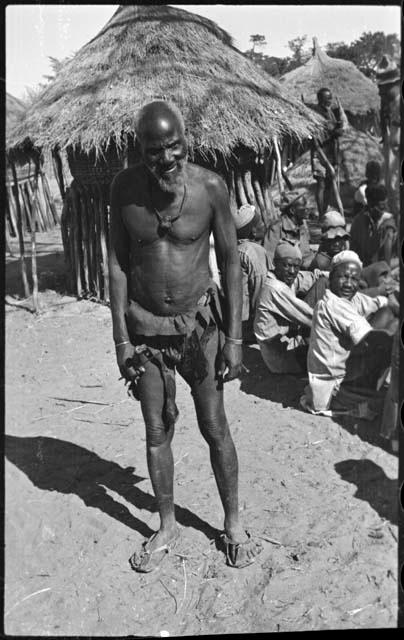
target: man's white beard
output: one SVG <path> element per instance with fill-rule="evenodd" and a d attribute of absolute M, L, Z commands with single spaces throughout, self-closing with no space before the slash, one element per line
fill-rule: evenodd
<path fill-rule="evenodd" d="M 160 189 L 166 193 L 173 193 L 177 192 L 179 188 L 182 188 L 185 182 L 185 168 L 186 160 L 184 159 L 177 164 L 177 170 L 172 178 L 170 174 L 165 178 L 157 175 L 152 170 L 151 172 Z"/>

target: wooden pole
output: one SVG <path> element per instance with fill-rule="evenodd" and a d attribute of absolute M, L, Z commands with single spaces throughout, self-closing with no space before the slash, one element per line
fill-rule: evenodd
<path fill-rule="evenodd" d="M 73 250 L 73 261 L 75 269 L 76 291 L 77 297 L 82 298 L 81 269 L 81 263 L 80 240 L 81 233 L 80 226 L 79 199 L 79 195 L 75 183 L 73 182 L 70 189 L 71 193 L 72 210 L 73 214 L 72 219 L 72 228 Z"/>
<path fill-rule="evenodd" d="M 19 244 L 20 254 L 20 258 L 21 272 L 23 284 L 24 294 L 25 298 L 28 298 L 30 295 L 30 291 L 28 282 L 26 265 L 25 260 L 25 252 L 23 232 L 22 219 L 22 214 L 19 197 L 18 182 L 16 170 L 14 161 L 10 160 L 12 172 L 14 183 L 15 194 L 15 198 L 17 213 L 17 227 Z"/>
<path fill-rule="evenodd" d="M 273 143 L 276 159 L 277 173 L 277 177 L 279 193 L 280 195 L 282 194 L 284 190 L 284 186 L 282 180 L 283 176 L 282 175 L 282 165 L 280 152 L 278 144 L 277 138 L 275 135 L 273 139 Z"/>
<path fill-rule="evenodd" d="M 44 172 L 41 172 L 41 178 L 45 200 L 47 207 L 51 214 L 53 218 L 54 224 L 59 224 L 60 220 L 57 212 L 56 207 L 51 194 L 48 181 L 46 176 Z"/>
<path fill-rule="evenodd" d="M 31 260 L 32 270 L 33 292 L 32 296 L 33 298 L 33 309 L 36 314 L 39 309 L 38 304 L 38 286 L 37 265 L 36 242 L 36 219 L 38 208 L 38 180 L 39 168 L 36 163 L 35 169 L 33 201 L 31 221 Z"/>
<path fill-rule="evenodd" d="M 18 230 L 17 221 L 18 217 L 16 212 L 16 208 L 15 199 L 13 193 L 12 187 L 7 186 L 7 195 L 8 207 L 10 218 L 12 235 L 18 238 Z"/>
<path fill-rule="evenodd" d="M 244 189 L 243 181 L 240 172 L 237 170 L 235 170 L 235 175 L 236 193 L 238 197 L 239 206 L 242 206 L 248 204 L 247 198 Z"/>
<path fill-rule="evenodd" d="M 81 241 L 82 255 L 83 279 L 82 285 L 83 283 L 84 294 L 89 293 L 90 288 L 89 275 L 88 246 L 87 217 L 87 213 L 85 195 L 82 185 L 78 183 L 78 194 L 80 205 L 80 218 L 79 223 L 81 227 L 81 235 L 82 243 Z"/>
<path fill-rule="evenodd" d="M 65 199 L 66 191 L 64 182 L 63 169 L 63 164 L 58 150 L 54 149 L 52 152 L 52 156 L 54 169 L 54 173 L 57 181 L 62 199 L 63 200 Z"/>
<path fill-rule="evenodd" d="M 100 238 L 102 262 L 104 293 L 104 300 L 108 303 L 110 298 L 109 293 L 109 278 L 108 255 L 107 241 L 106 224 L 106 206 L 102 189 L 102 185 L 96 183 L 99 191 L 99 202 Z"/>
<path fill-rule="evenodd" d="M 252 180 L 251 175 L 251 171 L 249 170 L 245 170 L 242 176 L 245 192 L 246 195 L 249 202 L 249 204 L 253 205 L 255 208 L 257 205 L 256 200 L 251 180 Z"/>
<path fill-rule="evenodd" d="M 96 207 L 97 206 L 96 187 L 93 185 L 89 185 L 89 207 L 91 210 L 91 230 L 89 234 L 91 245 L 91 262 L 93 281 L 94 293 L 97 299 L 100 299 L 100 287 L 98 249 L 98 231 Z"/>

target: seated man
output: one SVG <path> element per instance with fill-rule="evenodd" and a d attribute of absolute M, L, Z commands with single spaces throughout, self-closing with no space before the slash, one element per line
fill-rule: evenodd
<path fill-rule="evenodd" d="M 274 262 L 275 267 L 273 272 L 268 272 L 257 303 L 254 325 L 254 332 L 258 342 L 264 362 L 272 373 L 284 373 L 299 374 L 304 372 L 306 367 L 307 343 L 307 338 L 310 331 L 312 319 L 312 307 L 299 297 L 309 293 L 319 278 L 326 273 L 319 270 L 309 271 L 300 271 L 302 256 L 300 249 L 295 245 L 283 241 L 279 243 L 275 251 Z"/>
<path fill-rule="evenodd" d="M 348 241 L 350 236 L 346 229 L 346 225 L 345 218 L 337 211 L 331 210 L 326 212 L 321 220 L 321 226 L 322 234 L 318 250 L 310 266 L 310 269 L 319 268 L 319 269 L 329 271 L 332 258 L 341 251 L 347 248 Z"/>
<path fill-rule="evenodd" d="M 366 190 L 367 205 L 363 211 L 355 216 L 350 229 L 351 239 L 350 248 L 357 253 L 364 266 L 383 260 L 390 266 L 397 261 L 397 250 L 396 246 L 397 236 L 397 229 L 393 214 L 386 212 L 387 200 L 387 191 L 384 185 L 368 186 Z"/>
<path fill-rule="evenodd" d="M 379 162 L 371 159 L 366 165 L 366 178 L 360 185 L 354 194 L 354 204 L 353 211 L 354 215 L 364 210 L 367 205 L 366 190 L 367 186 L 374 186 L 380 184 L 381 180 L 381 166 Z"/>
<path fill-rule="evenodd" d="M 270 267 L 269 259 L 263 246 L 251 240 L 252 227 L 255 214 L 255 208 L 251 205 L 242 205 L 233 217 L 236 226 L 238 243 L 238 250 L 241 266 L 243 282 L 243 305 L 242 309 L 243 335 L 244 339 L 248 341 L 255 341 L 252 330 L 252 326 L 257 302 L 263 282 Z"/>
<path fill-rule="evenodd" d="M 303 268 L 308 268 L 313 258 L 313 253 L 310 247 L 310 238 L 308 226 L 306 220 L 308 216 L 307 205 L 307 201 L 303 192 L 295 191 L 282 194 L 282 198 L 280 206 L 281 216 L 272 222 L 268 227 L 263 244 L 272 263 L 273 261 L 276 247 L 282 239 L 294 244 L 299 244 L 303 258 Z"/>
<path fill-rule="evenodd" d="M 341 408 L 344 388 L 372 389 L 369 395 L 375 394 L 382 375 L 389 366 L 391 354 L 392 336 L 397 328 L 398 321 L 390 307 L 388 299 L 382 295 L 372 299 L 358 291 L 362 267 L 359 257 L 353 251 L 343 251 L 332 259 L 329 281 L 329 288 L 314 309 L 307 363 L 309 383 L 301 400 L 302 406 L 311 413 L 323 413 L 327 415 L 334 410 Z"/>

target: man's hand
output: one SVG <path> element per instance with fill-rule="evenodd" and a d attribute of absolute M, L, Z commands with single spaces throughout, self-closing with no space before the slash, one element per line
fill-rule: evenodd
<path fill-rule="evenodd" d="M 399 317 L 400 313 L 400 305 L 398 300 L 394 292 L 388 295 L 388 305 L 391 310 L 396 317 Z"/>
<path fill-rule="evenodd" d="M 242 345 L 233 344 L 226 341 L 220 357 L 220 363 L 216 374 L 226 382 L 236 378 L 241 374 L 242 364 Z"/>
<path fill-rule="evenodd" d="M 394 293 L 394 292 L 398 290 L 398 284 L 395 280 L 391 279 L 390 280 L 386 280 L 381 283 L 378 287 L 378 295 L 382 295 L 387 297 Z"/>
<path fill-rule="evenodd" d="M 122 344 L 116 347 L 116 351 L 117 363 L 122 377 L 129 381 L 130 381 L 137 377 L 138 373 L 133 365 L 133 360 L 135 353 L 135 347 L 130 342 L 128 343 Z"/>

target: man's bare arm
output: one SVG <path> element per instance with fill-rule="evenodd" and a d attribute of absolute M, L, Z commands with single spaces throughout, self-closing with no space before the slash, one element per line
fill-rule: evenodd
<path fill-rule="evenodd" d="M 242 329 L 241 321 L 242 311 L 242 276 L 237 244 L 236 230 L 230 211 L 229 198 L 226 186 L 223 180 L 215 176 L 209 183 L 209 192 L 212 196 L 213 216 L 212 230 L 214 237 L 217 260 L 222 276 L 222 281 L 225 297 L 225 329 L 227 338 L 222 352 L 217 374 L 226 382 L 235 378 L 241 373 L 242 359 L 242 349 L 241 345 Z"/>
<path fill-rule="evenodd" d="M 129 249 L 129 241 L 128 234 L 123 224 L 121 214 L 118 190 L 119 190 L 117 178 L 114 180 L 111 186 L 110 209 L 110 239 L 109 262 L 110 285 L 111 295 L 111 307 L 113 327 L 113 336 L 115 343 L 120 343 L 129 339 L 126 325 L 125 316 L 128 300 Z"/>
<path fill-rule="evenodd" d="M 130 342 L 125 318 L 128 302 L 129 249 L 130 245 L 129 237 L 122 220 L 119 198 L 119 177 L 114 179 L 111 186 L 110 209 L 110 238 L 109 261 L 110 293 L 110 297 L 113 331 L 113 337 L 116 347 L 117 362 L 122 376 L 131 380 L 136 374 L 130 362 L 134 354 L 134 347 Z"/>

